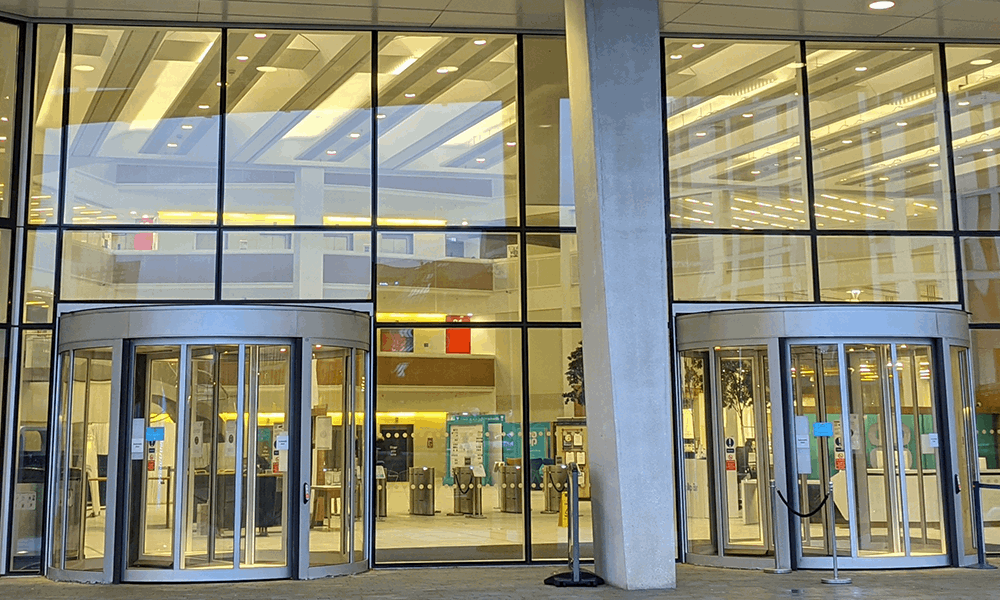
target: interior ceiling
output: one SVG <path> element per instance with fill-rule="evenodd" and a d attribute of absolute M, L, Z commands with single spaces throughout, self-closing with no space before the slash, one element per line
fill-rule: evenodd
<path fill-rule="evenodd" d="M 0 12 L 31 18 L 106 20 L 147 20 L 181 22 L 281 24 L 335 24 L 365 27 L 395 27 L 542 30 L 564 29 L 563 0 L 492 0 L 488 2 L 464 0 L 169 0 L 0 0 Z M 894 9 L 876 12 L 868 8 L 869 0 L 661 0 L 661 25 L 663 32 L 687 34 L 820 35 L 990 39 L 996 39 L 996 23 L 1000 21 L 1000 3 L 996 0 L 897 0 Z"/>

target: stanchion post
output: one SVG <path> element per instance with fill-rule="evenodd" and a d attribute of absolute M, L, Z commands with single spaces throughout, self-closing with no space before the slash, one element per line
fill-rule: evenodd
<path fill-rule="evenodd" d="M 974 565 L 970 565 L 971 568 L 982 569 L 995 569 L 996 567 L 988 563 L 986 559 L 985 544 L 984 519 L 982 510 L 981 485 L 979 481 L 973 481 L 971 491 L 973 503 L 973 516 L 974 520 L 973 524 L 976 528 L 977 548 L 977 554 L 978 562 Z"/>
<path fill-rule="evenodd" d="M 772 518 L 771 524 L 772 526 L 772 531 L 774 531 L 777 518 L 777 503 L 776 484 L 773 478 L 770 481 L 770 498 Z M 788 574 L 792 572 L 791 569 L 781 567 L 778 554 L 778 544 L 775 542 L 775 553 L 774 557 L 775 561 L 775 567 L 771 569 L 765 569 L 765 572 L 772 574 Z"/>
<path fill-rule="evenodd" d="M 568 537 L 569 560 L 571 569 L 568 573 L 557 573 L 545 579 L 544 584 L 560 587 L 574 586 L 586 586 L 593 587 L 599 585 L 603 585 L 604 581 L 600 576 L 580 569 L 579 522 L 579 466 L 575 463 L 570 463 L 568 467 L 570 472 L 569 510 Z"/>
<path fill-rule="evenodd" d="M 832 476 L 829 482 L 829 495 L 827 501 L 829 509 L 829 530 L 832 549 L 833 577 L 820 579 L 822 583 L 827 584 L 843 585 L 852 583 L 852 578 L 839 578 L 838 561 L 838 553 L 835 522 L 835 502 L 832 501 L 834 488 L 833 487 Z"/>

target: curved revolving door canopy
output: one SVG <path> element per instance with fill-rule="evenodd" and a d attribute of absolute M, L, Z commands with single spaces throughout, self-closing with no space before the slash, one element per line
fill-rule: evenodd
<path fill-rule="evenodd" d="M 733 566 L 831 568 L 834 544 L 843 568 L 907 567 L 966 564 L 974 553 L 969 497 L 976 466 L 967 443 L 974 425 L 969 394 L 969 333 L 966 313 L 947 309 L 866 306 L 737 310 L 679 316 L 677 326 L 682 406 L 686 557 L 689 561 Z"/>
<path fill-rule="evenodd" d="M 86 581 L 129 581 L 228 580 L 319 576 L 367 569 L 370 552 L 365 533 L 368 513 L 363 479 L 369 455 L 367 374 L 370 329 L 368 314 L 329 309 L 278 307 L 147 307 L 88 311 L 64 315 L 59 322 L 56 422 L 52 443 L 51 496 L 47 573 L 51 578 Z"/>

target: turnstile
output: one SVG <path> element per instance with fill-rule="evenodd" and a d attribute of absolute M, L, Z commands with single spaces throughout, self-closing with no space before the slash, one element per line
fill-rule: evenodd
<path fill-rule="evenodd" d="M 562 495 L 568 491 L 570 478 L 569 476 L 570 472 L 568 465 L 561 464 L 555 465 L 545 465 L 543 468 L 543 483 L 542 481 L 545 505 L 545 509 L 541 512 L 544 514 L 555 514 L 560 512 L 560 508 Z"/>
<path fill-rule="evenodd" d="M 482 476 L 478 475 L 474 466 L 461 466 L 452 468 L 452 473 L 454 481 L 454 511 L 450 515 L 464 515 L 471 518 L 484 518 L 482 507 Z"/>
<path fill-rule="evenodd" d="M 435 512 L 435 469 L 430 467 L 409 467 L 410 500 L 410 514 L 417 515 L 433 516 Z"/>
<path fill-rule="evenodd" d="M 500 487 L 499 491 L 500 509 L 502 512 L 513 513 L 521 513 L 523 504 L 522 492 L 523 490 L 523 473 L 520 465 L 499 465 Z"/>

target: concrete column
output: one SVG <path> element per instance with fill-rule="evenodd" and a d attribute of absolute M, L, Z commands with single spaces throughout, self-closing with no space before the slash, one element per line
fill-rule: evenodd
<path fill-rule="evenodd" d="M 658 0 L 566 0 L 566 25 L 580 267 L 582 316 L 597 571 L 611 584 L 628 590 L 675 587 L 675 481 L 666 284 L 666 249 L 662 146 L 660 42 Z"/>

